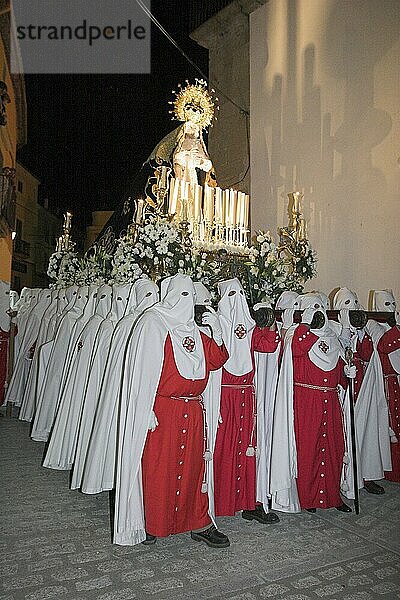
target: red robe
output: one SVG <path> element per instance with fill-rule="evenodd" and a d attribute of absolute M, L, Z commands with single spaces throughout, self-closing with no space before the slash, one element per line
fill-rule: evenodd
<path fill-rule="evenodd" d="M 8 358 L 8 352 L 10 333 L 4 331 L 0 328 L 0 406 L 3 404 L 5 395 L 5 386 L 7 378 Z"/>
<path fill-rule="evenodd" d="M 300 504 L 302 509 L 317 508 L 328 508 L 338 506 L 343 503 L 339 493 L 345 447 L 342 414 L 337 389 L 338 384 L 346 386 L 343 370 L 344 364 L 340 357 L 335 368 L 330 371 L 323 371 L 310 360 L 308 352 L 319 339 L 302 323 L 295 331 L 292 342 L 294 393 L 294 424 L 297 453 L 297 466 L 298 470 L 297 485 Z M 298 383 L 332 389 L 325 390 L 302 387 Z"/>
<path fill-rule="evenodd" d="M 214 455 L 214 492 L 215 512 L 216 516 L 227 516 L 232 515 L 241 510 L 254 510 L 256 503 L 256 456 L 246 456 L 246 450 L 249 445 L 256 446 L 256 425 L 254 416 L 256 412 L 256 401 L 253 384 L 255 368 L 254 363 L 254 352 L 275 352 L 279 343 L 279 337 L 276 331 L 256 327 L 252 334 L 251 348 L 253 368 L 249 373 L 239 376 L 235 376 L 223 369 L 222 378 L 222 386 L 239 386 L 237 387 L 221 387 L 221 396 L 220 413 L 222 421 L 218 427 Z"/>
<path fill-rule="evenodd" d="M 170 336 L 165 340 L 163 366 L 153 409 L 159 424 L 153 432 L 148 432 L 142 460 L 144 506 L 146 530 L 149 534 L 162 537 L 204 527 L 212 522 L 208 514 L 208 494 L 201 491 L 205 468 L 203 455 L 205 448 L 203 407 L 199 399 L 207 384 L 210 371 L 220 369 L 229 357 L 224 344 L 220 347 L 210 338 L 201 332 L 206 365 L 205 378 L 200 380 L 189 380 L 182 377 L 178 371 L 175 361 Z"/>
<path fill-rule="evenodd" d="M 388 404 L 389 416 L 389 425 L 394 432 L 398 441 L 390 445 L 391 449 L 392 471 L 385 473 L 385 478 L 391 481 L 400 482 L 400 388 L 400 374 L 397 373 L 392 366 L 389 357 L 390 353 L 400 348 L 400 331 L 398 327 L 394 326 L 385 333 L 380 339 L 377 347 L 382 366 L 386 399 Z"/>
<path fill-rule="evenodd" d="M 353 362 L 356 367 L 356 376 L 354 382 L 354 402 L 356 401 L 359 393 L 365 372 L 372 355 L 373 349 L 373 345 L 371 337 L 367 334 L 365 334 L 362 340 L 357 339 L 356 351 L 353 356 Z"/>

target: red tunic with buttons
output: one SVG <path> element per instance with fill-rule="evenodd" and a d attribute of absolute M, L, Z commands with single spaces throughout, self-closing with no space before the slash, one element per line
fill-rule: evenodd
<path fill-rule="evenodd" d="M 346 386 L 343 370 L 344 363 L 340 357 L 335 368 L 330 371 L 323 371 L 310 360 L 307 352 L 320 340 L 302 323 L 295 331 L 292 341 L 294 391 L 294 423 L 297 453 L 297 465 L 298 471 L 297 486 L 300 504 L 303 509 L 316 508 L 328 508 L 338 506 L 343 503 L 339 493 L 342 467 L 345 448 L 342 415 L 337 389 L 338 384 Z M 316 389 L 301 387 L 299 383 L 328 389 Z"/>
<path fill-rule="evenodd" d="M 364 336 L 360 342 L 359 338 L 357 341 L 356 350 L 353 356 L 353 361 L 356 368 L 356 375 L 354 383 L 354 402 L 356 401 L 359 393 L 364 375 L 367 367 L 372 355 L 373 349 L 373 345 L 371 337 L 367 334 L 364 334 Z"/>
<path fill-rule="evenodd" d="M 249 446 L 256 447 L 256 432 L 254 415 L 256 411 L 256 402 L 253 383 L 255 369 L 254 360 L 254 352 L 275 352 L 278 346 L 280 338 L 276 331 L 256 327 L 253 331 L 251 346 L 253 369 L 248 373 L 240 376 L 236 376 L 223 369 L 220 408 L 221 422 L 218 427 L 214 455 L 214 492 L 215 512 L 216 516 L 230 516 L 241 510 L 254 510 L 256 503 L 256 456 L 246 456 L 246 451 Z"/>
<path fill-rule="evenodd" d="M 169 335 L 165 341 L 163 366 L 153 409 L 159 423 L 153 432 L 148 432 L 142 460 L 142 474 L 146 530 L 149 534 L 162 537 L 204 527 L 211 523 L 208 513 L 208 494 L 201 492 L 204 474 L 204 427 L 203 408 L 199 397 L 206 387 L 210 371 L 220 369 L 229 357 L 224 345 L 219 347 L 213 340 L 201 332 L 206 366 L 205 379 L 189 380 L 182 377 L 177 368 Z"/>
<path fill-rule="evenodd" d="M 0 406 L 3 404 L 5 395 L 5 385 L 7 377 L 8 353 L 8 347 L 10 334 L 0 329 Z"/>
<path fill-rule="evenodd" d="M 389 357 L 392 352 L 400 349 L 400 330 L 396 325 L 385 333 L 380 339 L 377 347 L 382 366 L 386 399 L 388 404 L 389 416 L 389 423 L 392 430 L 393 430 L 398 441 L 391 443 L 392 472 L 385 472 L 385 478 L 391 481 L 400 482 L 400 374 L 396 372 L 391 363 Z"/>

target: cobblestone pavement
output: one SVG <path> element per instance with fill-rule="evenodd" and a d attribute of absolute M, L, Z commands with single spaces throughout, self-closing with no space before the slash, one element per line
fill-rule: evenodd
<path fill-rule="evenodd" d="M 155 546 L 120 547 L 110 544 L 109 494 L 86 496 L 68 488 L 68 473 L 41 468 L 44 445 L 30 440 L 28 424 L 2 416 L 0 422 L 1 467 L 0 532 L 0 600 L 65 600 L 194 599 L 253 600 L 275 598 L 279 600 L 349 600 L 400 599 L 399 559 L 400 555 L 400 486 L 385 481 L 386 494 L 381 497 L 361 493 L 361 512 L 359 516 L 342 514 L 333 509 L 312 514 L 282 515 L 280 524 L 263 526 L 237 517 L 221 519 L 218 527 L 230 537 L 232 547 L 221 550 L 211 549 L 184 534 L 157 541 Z"/>

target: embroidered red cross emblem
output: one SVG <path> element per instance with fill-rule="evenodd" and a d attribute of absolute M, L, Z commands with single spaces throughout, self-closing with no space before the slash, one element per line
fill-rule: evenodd
<path fill-rule="evenodd" d="M 241 339 L 245 337 L 247 333 L 246 326 L 245 328 L 244 324 L 238 324 L 234 331 L 235 334 L 237 338 Z"/>
<path fill-rule="evenodd" d="M 186 351 L 191 353 L 192 352 L 194 351 L 195 347 L 195 342 L 193 338 L 189 337 L 185 337 L 182 342 L 182 344 Z"/>
<path fill-rule="evenodd" d="M 322 341 L 321 341 L 318 346 L 321 350 L 323 353 L 327 354 L 327 353 L 329 350 L 329 346 L 326 342 Z"/>

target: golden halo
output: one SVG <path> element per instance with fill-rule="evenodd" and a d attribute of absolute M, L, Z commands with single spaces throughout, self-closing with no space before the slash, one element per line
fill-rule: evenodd
<path fill-rule="evenodd" d="M 207 89 L 207 83 L 203 80 L 196 79 L 196 84 L 190 84 L 186 80 L 187 86 L 182 88 L 177 92 L 172 92 L 177 96 L 175 100 L 170 102 L 174 108 L 171 112 L 174 115 L 173 118 L 183 122 L 192 120 L 188 114 L 189 111 L 196 112 L 196 124 L 202 129 L 209 127 L 212 123 L 216 107 L 214 99 Z"/>

